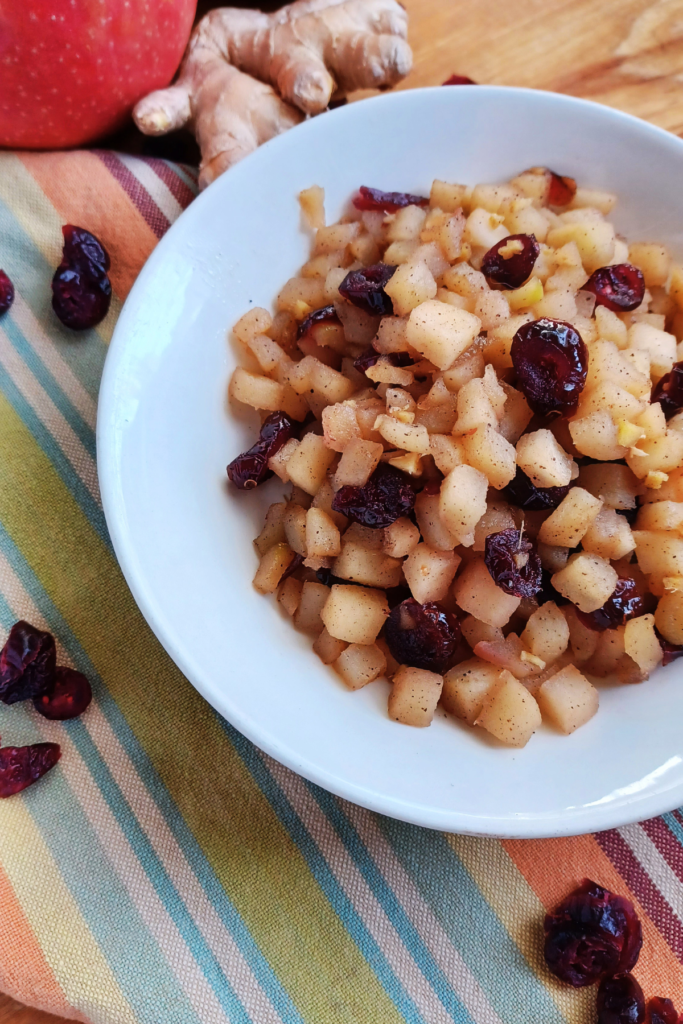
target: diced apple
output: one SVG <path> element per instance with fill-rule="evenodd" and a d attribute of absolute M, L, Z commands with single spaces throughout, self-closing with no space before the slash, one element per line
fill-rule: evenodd
<path fill-rule="evenodd" d="M 386 668 L 386 659 L 382 650 L 375 644 L 366 645 L 352 644 L 343 651 L 333 665 L 348 687 L 353 690 L 358 690 L 383 674 Z"/>
<path fill-rule="evenodd" d="M 382 591 L 356 586 L 334 584 L 331 589 L 321 613 L 322 622 L 332 636 L 349 643 L 372 644 L 379 633 L 389 613 L 386 597 Z"/>
<path fill-rule="evenodd" d="M 461 560 L 455 553 L 437 550 L 421 542 L 405 560 L 403 569 L 406 581 L 415 600 L 421 603 L 444 600 Z"/>
<path fill-rule="evenodd" d="M 347 646 L 345 642 L 331 636 L 327 629 L 323 629 L 311 647 L 324 664 L 328 665 L 336 662 Z"/>
<path fill-rule="evenodd" d="M 502 436 L 512 444 L 517 444 L 533 417 L 533 413 L 522 393 L 503 381 L 502 386 L 506 396 L 506 401 L 499 419 L 498 429 Z"/>
<path fill-rule="evenodd" d="M 520 598 L 510 595 L 497 586 L 490 575 L 482 558 L 476 558 L 469 562 L 455 581 L 453 588 L 453 595 L 460 608 L 480 620 L 492 626 L 499 627 L 505 626 L 520 604 Z"/>
<path fill-rule="evenodd" d="M 561 447 L 552 433 L 546 429 L 540 429 L 523 435 L 516 444 L 516 463 L 537 487 L 543 488 L 569 485 L 572 478 L 573 460 Z"/>
<path fill-rule="evenodd" d="M 421 455 L 429 453 L 430 447 L 429 433 L 424 425 L 403 423 L 394 417 L 386 414 L 377 417 L 375 427 L 390 446 Z"/>
<path fill-rule="evenodd" d="M 473 542 L 473 529 L 486 510 L 486 496 L 488 488 L 488 478 L 475 468 L 465 465 L 454 468 L 442 482 L 440 494 L 439 515 L 446 529 L 464 545 L 469 547 Z"/>
<path fill-rule="evenodd" d="M 614 226 L 605 221 L 570 223 L 551 229 L 547 236 L 547 244 L 557 249 L 571 241 L 575 242 L 580 252 L 583 264 L 587 272 L 591 273 L 601 267 L 610 263 L 614 252 L 615 238 Z"/>
<path fill-rule="evenodd" d="M 439 512 L 440 504 L 440 495 L 423 490 L 417 495 L 415 505 L 415 513 L 420 531 L 425 542 L 434 548 L 447 551 L 452 550 L 458 542 L 456 537 L 450 532 L 442 520 Z"/>
<path fill-rule="evenodd" d="M 602 508 L 587 530 L 582 540 L 583 549 L 609 560 L 617 560 L 623 557 L 636 548 L 629 522 L 611 508 Z"/>
<path fill-rule="evenodd" d="M 303 584 L 292 576 L 290 576 L 279 585 L 277 592 L 277 599 L 282 608 L 288 615 L 293 616 L 298 608 L 300 602 Z"/>
<path fill-rule="evenodd" d="M 283 385 L 269 378 L 252 373 L 238 366 L 234 371 L 230 382 L 229 391 L 230 398 L 257 409 L 262 409 L 268 411 L 276 411 L 281 408 L 284 391 Z"/>
<path fill-rule="evenodd" d="M 311 506 L 305 514 L 305 539 L 308 557 L 322 558 L 327 557 L 335 557 L 340 554 L 341 546 L 340 531 L 331 518 L 322 510 Z"/>
<path fill-rule="evenodd" d="M 601 498 L 607 507 L 624 510 L 636 508 L 636 498 L 642 490 L 642 485 L 630 469 L 626 465 L 611 463 L 605 464 L 591 464 L 581 467 L 578 480 L 579 485 L 597 498 Z"/>
<path fill-rule="evenodd" d="M 637 350 L 643 350 L 649 354 L 652 375 L 657 379 L 670 371 L 676 359 L 676 337 L 647 323 L 636 322 L 629 328 L 628 335 L 629 346 Z"/>
<path fill-rule="evenodd" d="M 598 712 L 599 696 L 597 689 L 572 665 L 568 665 L 544 682 L 537 693 L 537 699 L 541 714 L 563 733 L 568 735 L 587 722 Z"/>
<path fill-rule="evenodd" d="M 347 445 L 353 440 L 360 437 L 360 430 L 353 405 L 348 403 L 335 403 L 324 408 L 322 412 L 322 421 L 325 443 L 329 448 L 336 452 L 343 452 Z"/>
<path fill-rule="evenodd" d="M 532 613 L 520 638 L 530 652 L 549 664 L 558 659 L 567 649 L 570 637 L 569 627 L 565 618 L 555 602 L 546 602 L 536 611 Z"/>
<path fill-rule="evenodd" d="M 458 465 L 462 465 L 465 460 L 462 445 L 454 438 L 440 433 L 430 434 L 430 452 L 439 471 L 445 475 Z"/>
<path fill-rule="evenodd" d="M 358 486 L 364 486 L 378 465 L 383 451 L 382 444 L 360 438 L 353 438 L 343 449 L 342 456 L 334 475 L 334 484 L 337 489 L 347 485 Z"/>
<path fill-rule="evenodd" d="M 307 553 L 306 522 L 307 511 L 295 502 L 288 502 L 283 513 L 283 524 L 286 541 L 294 552 L 305 557 Z"/>
<path fill-rule="evenodd" d="M 468 615 L 461 622 L 462 633 L 465 640 L 473 651 L 479 642 L 493 642 L 500 641 L 504 639 L 502 631 L 499 627 L 494 627 L 475 618 L 474 616 Z"/>
<path fill-rule="evenodd" d="M 472 314 L 434 299 L 422 303 L 411 311 L 406 330 L 406 336 L 408 343 L 441 370 L 447 370 L 472 343 L 481 329 L 481 320 Z"/>
<path fill-rule="evenodd" d="M 545 669 L 545 662 L 528 651 L 517 634 L 510 632 L 507 636 L 492 640 L 484 640 L 477 643 L 474 648 L 474 652 L 477 657 L 512 673 L 516 678 L 526 680 L 525 685 L 529 685 L 528 679 L 537 676 Z"/>
<path fill-rule="evenodd" d="M 286 543 L 277 543 L 269 549 L 262 556 L 256 573 L 253 580 L 253 586 L 259 593 L 268 594 L 276 591 L 282 577 L 292 561 L 295 553 Z"/>
<path fill-rule="evenodd" d="M 489 500 L 486 511 L 475 527 L 473 551 L 484 551 L 487 536 L 504 530 L 516 528 L 516 522 L 510 505 L 500 500 Z"/>
<path fill-rule="evenodd" d="M 485 729 L 504 744 L 515 747 L 525 746 L 542 721 L 538 704 L 526 687 L 510 673 L 504 670 L 500 674 L 499 681 L 486 696 L 482 709 L 474 723 Z"/>
<path fill-rule="evenodd" d="M 552 584 L 557 591 L 578 607 L 582 611 L 588 613 L 596 610 L 604 604 L 614 591 L 618 578 L 618 574 L 608 561 L 596 555 L 581 552 L 570 556 L 566 568 L 552 576 Z"/>
<path fill-rule="evenodd" d="M 625 651 L 646 675 L 649 675 L 662 660 L 662 650 L 655 631 L 655 616 L 650 613 L 630 619 L 626 624 L 624 637 Z"/>
<path fill-rule="evenodd" d="M 656 627 L 667 642 L 676 645 L 683 645 L 683 591 L 677 591 L 665 592 L 659 601 L 654 615 Z"/>
<path fill-rule="evenodd" d="M 683 530 L 683 502 L 664 501 L 645 504 L 639 509 L 636 521 L 636 529 L 640 531 L 671 531 L 679 533 Z"/>
<path fill-rule="evenodd" d="M 599 338 L 613 343 L 620 349 L 626 348 L 628 343 L 627 338 L 627 327 L 617 314 L 603 306 L 597 306 L 595 309 L 595 319 L 598 331 Z"/>
<path fill-rule="evenodd" d="M 402 578 L 402 564 L 400 560 L 385 555 L 383 551 L 373 551 L 344 537 L 341 553 L 333 563 L 333 572 L 337 577 L 367 586 L 384 588 L 399 586 Z"/>
<path fill-rule="evenodd" d="M 273 504 L 268 508 L 263 527 L 258 537 L 253 541 L 259 555 L 262 556 L 272 547 L 276 544 L 285 541 L 285 535 L 283 521 L 283 517 L 286 506 L 286 502 L 279 502 Z"/>
<path fill-rule="evenodd" d="M 667 280 L 671 263 L 671 258 L 666 248 L 662 245 L 654 243 L 630 243 L 629 248 L 629 262 L 639 268 L 643 274 L 647 288 L 663 286 Z"/>
<path fill-rule="evenodd" d="M 423 260 L 415 263 L 409 262 L 400 265 L 385 286 L 384 290 L 391 298 L 395 315 L 400 316 L 408 314 L 422 303 L 435 297 L 437 290 L 437 286 L 433 276 L 427 265 Z"/>
<path fill-rule="evenodd" d="M 469 725 L 473 725 L 482 709 L 484 701 L 491 688 L 498 683 L 500 671 L 497 667 L 475 657 L 457 665 L 446 673 L 444 677 L 441 703 L 445 710 L 459 718 L 464 719 Z"/>
<path fill-rule="evenodd" d="M 566 604 L 560 607 L 568 625 L 570 636 L 570 647 L 574 660 L 580 663 L 589 659 L 596 651 L 599 635 L 596 631 L 588 628 L 578 616 L 576 608 L 571 604 Z"/>
<path fill-rule="evenodd" d="M 442 691 L 443 681 L 442 676 L 426 670 L 405 666 L 401 666 L 394 676 L 392 690 L 389 697 L 388 710 L 389 716 L 392 720 L 415 727 L 426 727 L 430 725 Z"/>
<path fill-rule="evenodd" d="M 584 417 L 572 419 L 569 424 L 569 429 L 572 440 L 577 450 L 582 454 L 602 461 L 623 459 L 628 453 L 628 448 L 620 443 L 619 431 L 610 414 L 605 410 L 597 410 Z"/>
<path fill-rule="evenodd" d="M 675 430 L 667 430 L 665 436 L 652 439 L 645 439 L 638 442 L 637 447 L 638 451 L 645 454 L 638 454 L 632 451 L 627 454 L 626 459 L 628 466 L 639 479 L 643 480 L 651 473 L 658 471 L 667 474 L 671 470 L 679 468 L 683 462 L 683 433 Z"/>
<path fill-rule="evenodd" d="M 233 328 L 233 332 L 238 339 L 244 344 L 248 344 L 253 337 L 260 334 L 265 334 L 269 332 L 273 324 L 273 319 L 270 313 L 266 309 L 259 307 L 254 307 L 242 316 L 235 324 Z"/>
<path fill-rule="evenodd" d="M 294 615 L 294 624 L 296 628 L 302 631 L 318 635 L 323 631 L 322 611 L 328 599 L 330 592 L 330 588 L 316 582 L 307 582 L 303 584 L 300 602 Z"/>
<path fill-rule="evenodd" d="M 401 517 L 388 527 L 384 529 L 383 538 L 383 550 L 385 554 L 395 558 L 403 558 L 411 554 L 417 546 L 420 540 L 420 532 L 415 524 L 405 517 Z"/>
<path fill-rule="evenodd" d="M 672 576 L 683 575 L 683 539 L 677 536 L 673 536 L 669 533 L 662 533 L 646 531 L 634 530 L 633 535 L 636 545 L 636 555 L 639 565 L 643 572 L 648 574 L 652 573 L 664 576 Z"/>
<path fill-rule="evenodd" d="M 559 546 L 576 547 L 602 508 L 602 501 L 580 487 L 573 487 L 562 501 L 541 526 L 538 536 L 543 543 Z"/>
<path fill-rule="evenodd" d="M 467 462 L 486 477 L 490 485 L 498 490 L 502 489 L 514 478 L 516 471 L 515 448 L 489 424 L 482 424 L 470 433 L 463 435 L 460 439 Z"/>
<path fill-rule="evenodd" d="M 313 433 L 308 433 L 303 438 L 299 446 L 287 462 L 287 471 L 292 482 L 312 496 L 316 493 L 324 481 L 328 469 L 335 457 L 335 453 L 326 446 L 323 438 Z"/>

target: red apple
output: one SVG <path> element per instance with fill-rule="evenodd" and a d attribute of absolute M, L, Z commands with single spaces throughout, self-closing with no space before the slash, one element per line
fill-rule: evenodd
<path fill-rule="evenodd" d="M 168 85 L 178 67 L 190 34 L 197 0 L 9 0 L 0 4 L 0 146 L 19 148 L 64 148 L 88 143 L 120 127 L 136 102 L 150 91 Z"/>

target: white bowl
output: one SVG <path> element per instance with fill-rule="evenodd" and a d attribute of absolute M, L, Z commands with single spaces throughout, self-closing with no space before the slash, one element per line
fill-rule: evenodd
<path fill-rule="evenodd" d="M 601 711 L 588 725 L 566 739 L 543 727 L 524 750 L 508 750 L 441 713 L 428 730 L 412 729 L 390 722 L 386 713 L 387 684 L 381 681 L 351 694 L 312 652 L 309 638 L 296 633 L 272 600 L 258 595 L 250 585 L 256 564 L 252 543 L 266 507 L 283 493 L 276 479 L 250 495 L 227 491 L 225 465 L 255 439 L 255 418 L 236 419 L 227 408 L 226 389 L 235 358 L 228 340 L 231 325 L 252 304 L 269 307 L 281 286 L 307 258 L 309 239 L 301 228 L 297 192 L 315 183 L 324 187 L 330 223 L 359 184 L 426 194 L 433 178 L 471 183 L 501 181 L 530 166 L 547 165 L 586 184 L 616 191 L 622 199 L 613 219 L 628 238 L 661 240 L 683 255 L 683 141 L 656 128 L 607 107 L 544 92 L 478 86 L 405 91 L 353 104 L 307 122 L 272 141 L 224 175 L 189 207 L 158 245 L 133 288 L 116 327 L 102 381 L 98 422 L 98 464 L 104 506 L 116 553 L 137 603 L 166 650 L 201 694 L 242 733 L 277 760 L 334 793 L 379 812 L 436 829 L 488 835 L 526 837 L 566 835 L 609 828 L 664 812 L 683 803 L 683 690 L 679 665 L 660 670 L 644 685 L 601 690 Z"/>

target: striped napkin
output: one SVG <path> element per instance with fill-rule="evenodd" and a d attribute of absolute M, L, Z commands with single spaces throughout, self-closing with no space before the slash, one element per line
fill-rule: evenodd
<path fill-rule="evenodd" d="M 0 320 L 0 642 L 20 616 L 56 634 L 60 661 L 88 674 L 96 700 L 82 719 L 62 724 L 45 721 L 27 705 L 0 706 L 0 732 L 6 745 L 56 739 L 64 751 L 59 766 L 35 787 L 0 803 L 0 989 L 28 1004 L 91 1024 L 471 1024 L 584 1024 L 593 1019 L 595 992 L 567 990 L 547 973 L 541 955 L 543 913 L 586 876 L 634 900 L 644 925 L 645 945 L 636 973 L 648 995 L 669 995 L 683 1010 L 683 817 L 680 813 L 596 836 L 538 842 L 483 840 L 431 832 L 378 816 L 336 799 L 266 757 L 212 711 L 173 666 L 142 620 L 117 567 L 102 514 L 95 467 L 95 420 L 98 384 L 109 337 L 124 299 L 148 253 L 196 191 L 195 173 L 184 167 L 105 152 L 0 155 L 0 263 L 18 291 L 12 311 Z M 61 224 L 85 226 L 101 238 L 111 255 L 114 296 L 110 313 L 98 329 L 78 335 L 61 328 L 50 308 L 50 279 L 61 253 Z"/>

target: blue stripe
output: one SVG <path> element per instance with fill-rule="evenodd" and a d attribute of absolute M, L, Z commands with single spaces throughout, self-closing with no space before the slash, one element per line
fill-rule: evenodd
<path fill-rule="evenodd" d="M 96 460 L 95 431 L 86 422 L 67 396 L 14 320 L 10 313 L 2 320 L 2 327 L 14 348 L 77 436 L 92 459 Z"/>
<path fill-rule="evenodd" d="M 451 1018 L 459 1024 L 473 1024 L 472 1018 L 450 985 L 445 975 L 434 959 L 390 886 L 378 868 L 366 846 L 332 794 L 311 783 L 307 783 L 308 788 L 325 814 L 370 888 L 400 936 L 403 943 L 439 998 Z"/>
<path fill-rule="evenodd" d="M 678 842 L 683 845 L 683 828 L 675 817 L 673 813 L 666 813 L 660 816 Z M 683 812 L 680 808 L 678 813 L 683 813 Z"/>
<path fill-rule="evenodd" d="M 424 1019 L 396 975 L 350 900 L 333 874 L 325 858 L 293 807 L 269 771 L 257 749 L 227 722 L 220 719 L 225 731 L 247 768 L 271 806 L 278 819 L 287 831 L 305 859 L 310 870 L 332 907 L 381 983 L 385 991 L 406 1021 L 412 1024 L 425 1024 Z"/>
<path fill-rule="evenodd" d="M 144 750 L 137 740 L 116 703 L 109 693 L 89 658 L 18 549 L 0 522 L 0 548 L 53 633 L 58 637 L 77 669 L 85 674 L 91 682 L 100 709 L 132 763 L 199 881 L 210 903 L 229 932 L 267 997 L 286 1024 L 304 1024 L 302 1019 L 291 999 L 258 947 L 244 922 L 225 892 L 208 861 Z M 5 603 L 8 625 L 15 620 Z M 160 657 L 165 659 L 166 655 L 160 651 Z"/>
<path fill-rule="evenodd" d="M 546 1024 L 566 1024 L 565 1019 L 543 985 L 529 985 L 529 965 L 442 833 L 409 825 L 377 815 L 377 823 L 451 941 L 476 979 L 502 1021 L 512 1024 L 528 1024 L 529 1020 L 542 1021 Z M 524 992 L 524 998 L 511 998 L 511 991 Z"/>
<path fill-rule="evenodd" d="M 97 397 L 107 346 L 97 329 L 75 332 L 64 327 L 57 318 L 51 307 L 51 281 L 56 267 L 46 259 L 8 206 L 0 200 L 0 263 L 39 322 L 44 325 L 57 349 L 92 398 Z M 61 245 L 61 237 L 54 241 Z"/>
<path fill-rule="evenodd" d="M 37 415 L 18 389 L 4 367 L 0 364 L 0 389 L 32 435 L 51 463 L 91 526 L 111 552 L 112 548 L 103 512 L 61 449 L 53 436 L 40 420 Z"/>

